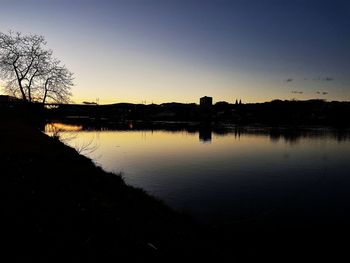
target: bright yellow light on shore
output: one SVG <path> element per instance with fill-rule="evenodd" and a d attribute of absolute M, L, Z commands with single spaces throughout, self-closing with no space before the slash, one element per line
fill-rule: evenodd
<path fill-rule="evenodd" d="M 81 131 L 83 127 L 82 125 L 75 125 L 59 123 L 50 123 L 45 126 L 45 131 L 46 133 L 50 133 L 60 131 L 65 132 L 69 131 L 70 132 L 77 131 Z"/>

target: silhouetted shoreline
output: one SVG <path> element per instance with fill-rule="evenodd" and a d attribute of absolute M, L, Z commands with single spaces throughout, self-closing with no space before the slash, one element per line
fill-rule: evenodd
<path fill-rule="evenodd" d="M 332 101 L 326 101 L 319 99 L 306 100 L 302 101 L 292 100 L 274 100 L 270 102 L 260 103 L 238 103 L 232 104 L 224 101 L 213 104 L 205 105 L 199 105 L 195 103 L 180 103 L 146 104 L 119 103 L 106 105 L 90 104 L 48 104 L 32 103 L 29 105 L 21 101 L 8 96 L 0 96 L 0 109 L 7 115 L 30 114 L 36 118 L 52 120 L 62 120 L 66 121 L 77 120 L 104 124 L 110 122 L 114 123 L 131 121 L 138 122 L 199 122 L 203 124 L 213 123 L 218 124 L 243 125 L 255 125 L 284 126 L 296 127 L 313 125 L 330 126 L 340 128 L 345 128 L 350 127 L 350 102 Z"/>
<path fill-rule="evenodd" d="M 7 244 L 5 250 L 12 251 L 12 258 L 24 260 L 35 260 L 52 261 L 60 258 L 66 261 L 86 259 L 97 262 L 104 261 L 110 258 L 119 259 L 123 258 L 148 260 L 163 259 L 175 254 L 180 258 L 197 254 L 208 245 L 201 241 L 205 232 L 202 227 L 187 216 L 177 213 L 143 191 L 126 185 L 120 175 L 108 173 L 95 166 L 91 160 L 79 154 L 73 149 L 65 145 L 56 139 L 48 137 L 32 127 L 22 123 L 7 121 L 1 125 L 0 134 L 5 140 L 0 151 L 2 173 L 2 192 L 6 201 L 3 211 L 6 223 L 2 227 L 2 237 Z"/>
<path fill-rule="evenodd" d="M 233 104 L 225 102 L 218 102 L 215 104 L 204 108 L 200 105 L 194 103 L 188 104 L 176 103 L 152 104 L 148 105 L 123 103 L 107 105 L 59 105 L 55 108 L 50 109 L 46 112 L 48 119 L 57 118 L 64 119 L 75 118 L 99 120 L 126 121 L 197 121 L 204 123 L 209 122 L 238 124 L 241 125 L 272 125 L 276 126 L 285 125 L 295 126 L 304 125 L 324 125 L 340 127 L 349 127 L 350 121 L 348 117 L 350 113 L 350 102 L 338 102 L 336 101 L 328 102 L 321 100 L 295 101 L 287 101 L 275 100 L 267 103 Z"/>

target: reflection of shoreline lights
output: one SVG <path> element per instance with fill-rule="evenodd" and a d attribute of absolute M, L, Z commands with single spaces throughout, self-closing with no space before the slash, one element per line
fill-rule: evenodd
<path fill-rule="evenodd" d="M 49 132 L 62 131 L 80 131 L 84 128 L 83 127 L 82 125 L 75 125 L 59 123 L 49 123 L 45 125 L 45 132 Z"/>

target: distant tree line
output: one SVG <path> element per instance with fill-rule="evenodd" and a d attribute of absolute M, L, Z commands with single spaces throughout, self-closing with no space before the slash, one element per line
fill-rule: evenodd
<path fill-rule="evenodd" d="M 340 102 L 336 101 L 328 102 L 322 100 L 288 101 L 275 100 L 267 103 L 233 104 L 225 102 L 218 102 L 208 109 L 203 110 L 198 104 L 166 103 L 158 105 L 153 103 L 149 105 L 124 103 L 105 105 L 62 105 L 48 111 L 48 115 L 55 118 L 63 118 L 67 116 L 84 116 L 91 119 L 105 118 L 120 121 L 136 120 L 145 121 L 193 121 L 216 122 L 225 122 L 245 125 L 246 124 L 288 125 L 327 125 L 350 126 L 350 102 Z"/>

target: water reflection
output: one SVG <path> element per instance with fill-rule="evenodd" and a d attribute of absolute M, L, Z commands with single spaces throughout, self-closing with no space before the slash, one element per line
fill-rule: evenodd
<path fill-rule="evenodd" d="M 83 129 L 83 125 L 66 124 L 64 123 L 57 122 L 53 122 L 45 125 L 45 132 L 48 133 L 53 133 L 58 131 L 67 132 L 76 131 L 80 131 Z"/>
<path fill-rule="evenodd" d="M 199 141 L 203 143 L 211 143 L 212 139 L 212 131 L 210 127 L 206 127 L 208 128 L 200 128 L 198 134 L 199 132 Z"/>
<path fill-rule="evenodd" d="M 303 128 L 295 129 L 264 127 L 225 127 L 219 126 L 203 127 L 190 123 L 175 125 L 171 123 L 162 124 L 145 124 L 134 123 L 130 124 L 92 126 L 85 124 L 77 131 L 69 127 L 64 133 L 68 135 L 74 134 L 75 138 L 66 143 L 74 146 L 93 140 L 99 147 L 93 151 L 84 154 L 97 161 L 106 171 L 121 172 L 127 183 L 142 188 L 160 198 L 173 207 L 190 213 L 199 218 L 206 220 L 213 220 L 217 218 L 231 220 L 238 220 L 266 215 L 275 214 L 288 215 L 284 220 L 304 220 L 310 217 L 317 222 L 326 218 L 324 214 L 329 212 L 335 215 L 341 212 L 340 208 L 350 210 L 350 178 L 348 174 L 350 167 L 350 133 L 345 130 L 338 130 L 327 128 Z M 327 202 L 327 212 L 323 209 Z M 45 131 L 50 132 L 49 125 Z"/>
<path fill-rule="evenodd" d="M 281 140 L 294 145 L 304 138 L 329 138 L 334 139 L 340 142 L 350 140 L 350 131 L 347 129 L 339 129 L 323 127 L 306 127 L 302 128 L 278 127 L 280 128 L 263 126 L 226 126 L 204 125 L 200 123 L 168 123 L 164 122 L 160 123 L 137 123 L 133 122 L 121 123 L 115 123 L 108 125 L 96 125 L 89 123 L 76 124 L 57 122 L 52 122 L 45 125 L 45 133 L 60 132 L 96 131 L 156 131 L 179 132 L 184 132 L 190 134 L 198 134 L 199 141 L 203 143 L 212 143 L 212 136 L 227 136 L 234 135 L 234 139 L 239 139 L 241 135 L 268 136 L 272 142 L 277 142 Z"/>

